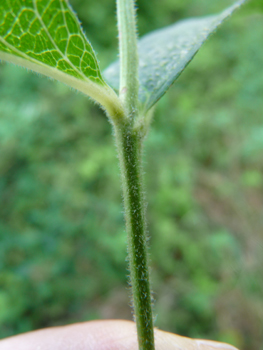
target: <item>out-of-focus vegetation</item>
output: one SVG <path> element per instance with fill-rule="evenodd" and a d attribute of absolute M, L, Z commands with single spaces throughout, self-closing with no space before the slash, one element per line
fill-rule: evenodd
<path fill-rule="evenodd" d="M 146 143 L 146 185 L 149 202 L 148 213 L 152 268 L 152 280 L 155 300 L 156 327 L 193 337 L 209 338 L 229 342 L 244 350 L 263 350 L 263 280 L 262 276 L 263 250 L 263 76 L 262 72 L 263 56 L 263 15 L 251 8 L 248 16 L 245 7 L 211 38 L 164 98 L 159 102 L 153 124 Z M 0 304 L 0 338 L 37 328 L 99 318 L 131 318 L 126 285 L 126 241 L 122 211 L 119 172 L 111 128 L 102 112 L 82 95 L 73 92 L 63 85 L 36 76 L 11 65 L 0 65 L 0 72 Z M 111 0 L 71 0 L 104 67 L 116 58 L 117 51 L 117 34 L 115 22 L 115 3 Z M 139 33 L 143 34 L 151 30 L 170 24 L 183 17 L 198 16 L 219 11 L 230 1 L 192 0 L 138 0 Z"/>

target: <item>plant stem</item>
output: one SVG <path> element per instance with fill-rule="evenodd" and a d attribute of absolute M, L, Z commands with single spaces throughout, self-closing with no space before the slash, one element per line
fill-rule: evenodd
<path fill-rule="evenodd" d="M 133 303 L 135 320 L 136 321 L 139 350 L 154 350 L 154 338 L 151 295 L 149 276 L 147 244 L 145 212 L 146 206 L 143 190 L 142 171 L 142 148 L 146 124 L 140 123 L 140 119 L 138 113 L 139 70 L 136 28 L 135 5 L 133 0 L 117 0 L 117 8 L 119 39 L 120 63 L 120 81 L 119 96 L 123 104 L 124 108 L 125 117 L 117 120 L 115 118 L 114 126 L 121 171 L 123 191 L 126 226 L 128 241 L 128 252 L 130 276 L 130 281 L 132 288 Z"/>
<path fill-rule="evenodd" d="M 140 128 L 134 128 L 131 120 L 126 120 L 121 124 L 115 125 L 115 132 L 121 170 L 124 198 L 125 215 L 128 240 L 128 250 L 130 277 L 130 281 L 132 288 L 134 313 L 137 327 L 139 350 L 154 350 L 154 339 L 152 309 L 151 292 L 149 278 L 147 242 L 145 211 L 146 207 L 143 189 L 142 172 L 142 149 L 144 136 Z"/>
<path fill-rule="evenodd" d="M 120 79 L 119 96 L 123 103 L 127 113 L 128 117 L 133 118 L 136 116 L 138 104 L 138 92 L 139 88 L 138 73 L 138 51 L 137 46 L 136 23 L 134 0 L 117 0 L 117 13 L 118 21 L 119 43 L 120 65 Z"/>

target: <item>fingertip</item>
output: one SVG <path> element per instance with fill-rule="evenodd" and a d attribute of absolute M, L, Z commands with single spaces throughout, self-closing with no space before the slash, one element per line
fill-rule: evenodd
<path fill-rule="evenodd" d="M 107 320 L 103 321 L 94 321 L 66 326 L 45 329 L 27 333 L 13 337 L 0 341 L 0 350 L 79 350 L 138 350 L 136 327 L 135 323 L 130 321 L 116 320 Z M 187 338 L 170 333 L 155 329 L 155 350 L 239 350 L 236 348 L 227 344 L 204 340 Z"/>

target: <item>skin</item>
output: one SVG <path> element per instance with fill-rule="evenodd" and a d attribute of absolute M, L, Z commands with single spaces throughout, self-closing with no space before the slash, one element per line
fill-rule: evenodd
<path fill-rule="evenodd" d="M 0 349 L 3 350 L 138 350 L 135 325 L 133 322 L 120 320 L 108 320 L 106 321 L 94 321 L 70 325 L 61 327 L 49 328 L 11 337 L 0 341 Z M 155 329 L 155 336 L 156 350 L 239 350 L 234 347 L 226 344 L 211 341 L 190 339 Z"/>

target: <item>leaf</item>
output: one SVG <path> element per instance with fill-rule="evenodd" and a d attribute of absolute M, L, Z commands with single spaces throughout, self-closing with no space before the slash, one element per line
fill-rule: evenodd
<path fill-rule="evenodd" d="M 140 86 L 139 93 L 139 99 L 144 113 L 152 107 L 165 93 L 192 59 L 197 52 L 210 35 L 224 20 L 232 14 L 234 10 L 247 0 L 240 0 L 220 14 L 199 18 L 194 18 L 183 20 L 175 24 L 162 29 L 151 32 L 140 39 L 138 43 L 139 59 L 139 82 Z M 117 90 L 119 85 L 119 61 L 116 61 L 104 71 L 104 76 L 106 80 L 113 88 Z"/>
<path fill-rule="evenodd" d="M 71 9 L 67 0 L 0 0 L 0 59 L 28 68 L 32 70 L 63 82 L 85 93 L 100 103 L 107 109 L 111 109 L 113 103 L 110 99 L 117 100 L 118 98 L 112 89 L 103 80 L 97 59 L 91 45 L 82 30 L 78 19 Z"/>

